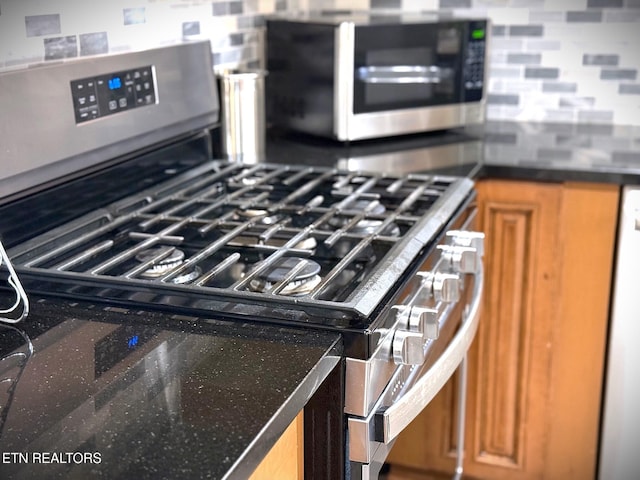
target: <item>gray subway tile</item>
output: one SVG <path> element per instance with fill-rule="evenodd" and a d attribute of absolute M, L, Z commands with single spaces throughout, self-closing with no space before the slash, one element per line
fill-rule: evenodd
<path fill-rule="evenodd" d="M 78 48 L 76 35 L 72 36 L 67 36 L 44 39 L 45 60 L 52 60 L 77 57 L 78 55 Z"/>
<path fill-rule="evenodd" d="M 587 8 L 600 8 L 623 7 L 623 0 L 587 0 Z"/>
<path fill-rule="evenodd" d="M 559 78 L 559 68 L 539 67 L 525 67 L 525 78 L 550 79 L 555 79 Z"/>
<path fill-rule="evenodd" d="M 512 94 L 487 94 L 487 103 L 495 105 L 519 105 L 519 96 Z"/>
<path fill-rule="evenodd" d="M 635 80 L 637 77 L 637 69 L 602 69 L 600 74 L 600 78 L 604 80 Z"/>
<path fill-rule="evenodd" d="M 612 154 L 612 161 L 618 163 L 633 163 L 640 162 L 640 152 L 636 151 L 613 151 Z"/>
<path fill-rule="evenodd" d="M 489 69 L 489 73 L 491 78 L 510 78 L 508 79 L 520 78 L 522 77 L 522 73 L 520 68 L 516 67 L 495 67 L 491 66 Z"/>
<path fill-rule="evenodd" d="M 551 23 L 564 22 L 566 19 L 566 13 L 563 11 L 539 11 L 530 11 L 529 16 L 529 23 Z"/>
<path fill-rule="evenodd" d="M 228 15 L 229 13 L 229 2 L 222 2 L 220 3 L 213 3 L 212 6 L 212 15 L 215 16 L 221 16 Z"/>
<path fill-rule="evenodd" d="M 513 25 L 509 27 L 509 35 L 513 36 L 541 37 L 542 35 L 543 37 L 544 29 L 542 25 Z"/>
<path fill-rule="evenodd" d="M 541 61 L 541 54 L 537 53 L 507 53 L 507 63 L 514 64 L 539 65 Z"/>
<path fill-rule="evenodd" d="M 619 91 L 618 89 L 619 94 L 632 95 L 640 95 L 640 84 L 620 84 L 619 87 Z"/>
<path fill-rule="evenodd" d="M 569 82 L 543 82 L 542 87 L 542 91 L 545 93 L 575 93 L 577 90 L 577 83 Z"/>
<path fill-rule="evenodd" d="M 595 135 L 612 135 L 614 131 L 613 125 L 609 124 L 577 124 L 575 128 L 576 133 L 580 134 Z"/>
<path fill-rule="evenodd" d="M 578 111 L 578 122 L 593 123 L 613 123 L 613 111 L 583 110 L 585 111 Z"/>
<path fill-rule="evenodd" d="M 544 115 L 544 121 L 549 122 L 556 122 L 556 124 L 567 124 L 571 123 L 575 121 L 575 116 L 573 110 L 545 110 Z"/>
<path fill-rule="evenodd" d="M 537 39 L 527 39 L 527 49 L 531 51 L 556 51 L 561 50 L 562 44 L 559 40 Z"/>
<path fill-rule="evenodd" d="M 198 21 L 190 21 L 188 22 L 183 22 L 182 25 L 182 35 L 186 37 L 186 36 L 190 36 L 199 35 L 200 33 L 200 22 Z"/>
<path fill-rule="evenodd" d="M 540 128 L 542 132 L 549 133 L 555 135 L 570 135 L 576 131 L 573 125 L 564 123 L 551 123 L 547 122 L 542 124 Z M 555 139 L 553 143 L 555 147 L 559 147 Z"/>
<path fill-rule="evenodd" d="M 566 18 L 568 23 L 593 23 L 602 22 L 602 11 L 567 11 Z"/>
<path fill-rule="evenodd" d="M 591 137 L 593 140 L 593 147 L 610 152 L 615 151 L 622 151 L 631 149 L 633 147 L 631 139 L 627 136 L 621 137 L 612 136 L 608 135 L 595 135 Z"/>
<path fill-rule="evenodd" d="M 123 9 L 124 26 L 125 25 L 141 24 L 146 23 L 146 11 L 144 7 L 138 7 L 134 8 L 127 8 Z"/>
<path fill-rule="evenodd" d="M 258 16 L 247 15 L 243 16 L 239 16 L 237 22 L 238 29 L 246 29 L 257 28 L 265 25 L 265 21 L 263 16 Z"/>
<path fill-rule="evenodd" d="M 241 33 L 234 33 L 230 35 L 229 36 L 229 44 L 232 46 L 236 46 L 243 45 L 244 41 L 244 35 Z"/>
<path fill-rule="evenodd" d="M 589 108 L 594 106 L 595 102 L 595 97 L 566 97 L 560 99 L 559 106 L 561 107 L 584 108 Z"/>
<path fill-rule="evenodd" d="M 401 0 L 371 0 L 370 5 L 370 7 L 375 9 L 388 8 L 400 9 L 401 7 Z"/>
<path fill-rule="evenodd" d="M 440 8 L 471 8 L 472 4 L 472 0 L 440 0 Z M 372 0 L 372 4 L 373 2 L 375 0 Z"/>
<path fill-rule="evenodd" d="M 591 148 L 593 144 L 591 136 L 585 135 L 579 135 L 569 133 L 571 134 L 563 134 L 557 135 L 556 139 L 556 143 L 558 147 L 583 148 Z"/>
<path fill-rule="evenodd" d="M 518 143 L 518 137 L 516 133 L 490 133 L 485 134 L 483 139 L 486 143 L 490 143 L 509 144 L 514 145 Z"/>
<path fill-rule="evenodd" d="M 569 149 L 545 148 L 540 148 L 537 152 L 537 157 L 542 160 L 555 161 L 562 160 L 566 161 L 572 159 L 573 150 Z"/>
<path fill-rule="evenodd" d="M 504 36 L 506 35 L 507 27 L 503 25 L 493 25 L 492 28 L 492 36 L 496 37 L 497 36 Z"/>
<path fill-rule="evenodd" d="M 60 14 L 51 14 L 49 15 L 43 15 L 25 16 L 26 37 L 31 37 L 61 34 Z"/>
<path fill-rule="evenodd" d="M 619 62 L 619 55 L 611 54 L 583 54 L 583 65 L 589 65 L 612 66 L 617 66 Z"/>
<path fill-rule="evenodd" d="M 96 33 L 91 33 L 79 35 L 80 53 L 81 56 L 105 54 L 109 52 L 108 40 L 108 36 L 107 32 L 94 32 Z"/>
<path fill-rule="evenodd" d="M 604 11 L 604 21 L 611 23 L 627 23 L 640 22 L 640 8 L 636 8 L 636 10 L 627 9 L 613 10 L 608 10 Z"/>
<path fill-rule="evenodd" d="M 230 2 L 229 3 L 229 13 L 232 15 L 238 15 L 243 13 L 244 11 L 243 1 L 232 1 Z"/>

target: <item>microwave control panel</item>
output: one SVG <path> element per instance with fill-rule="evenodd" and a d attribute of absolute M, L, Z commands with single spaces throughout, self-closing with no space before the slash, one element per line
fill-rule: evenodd
<path fill-rule="evenodd" d="M 71 88 L 76 124 L 81 123 L 128 110 L 157 103 L 155 69 L 152 65 L 138 68 L 71 81 Z"/>
<path fill-rule="evenodd" d="M 464 102 L 481 101 L 483 95 L 485 67 L 487 23 L 483 21 L 470 22 L 469 25 L 466 56 L 464 60 L 463 72 Z"/>

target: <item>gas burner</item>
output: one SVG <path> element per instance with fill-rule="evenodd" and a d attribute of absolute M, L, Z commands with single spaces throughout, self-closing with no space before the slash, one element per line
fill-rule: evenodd
<path fill-rule="evenodd" d="M 267 225 L 272 225 L 276 223 L 280 220 L 280 216 L 276 215 L 270 215 L 268 210 L 257 208 L 249 208 L 245 209 L 241 209 L 237 210 L 237 216 L 247 220 L 259 218 L 261 223 Z"/>
<path fill-rule="evenodd" d="M 290 282 L 278 293 L 287 296 L 301 296 L 309 294 L 322 280 L 319 274 L 321 267 L 318 263 L 312 260 L 295 257 L 282 257 L 274 262 L 266 271 L 261 273 L 258 277 L 250 282 L 249 286 L 252 291 L 265 293 L 269 291 L 279 282 L 286 278 L 294 268 L 304 261 L 306 263 Z"/>
<path fill-rule="evenodd" d="M 372 201 L 360 199 L 348 205 L 348 210 L 361 211 L 367 211 L 368 214 L 377 215 L 383 215 L 386 211 L 386 207 L 381 203 L 376 200 Z M 349 232 L 356 234 L 365 235 L 373 234 L 384 221 L 376 219 L 364 219 L 357 222 L 356 224 L 349 228 Z M 348 224 L 350 218 L 345 216 L 337 216 L 329 219 L 328 224 L 335 228 L 342 228 Z M 391 223 L 380 233 L 387 236 L 398 237 L 400 234 L 400 230 L 397 224 Z"/>
<path fill-rule="evenodd" d="M 185 255 L 183 251 L 179 249 L 173 249 L 169 255 L 156 261 L 156 262 L 141 274 L 142 278 L 154 280 L 160 278 L 183 263 Z M 167 247 L 156 247 L 142 251 L 136 255 L 135 259 L 141 263 L 148 262 L 166 253 Z M 201 272 L 200 267 L 196 267 L 190 271 L 180 274 L 170 280 L 175 284 L 184 284 L 192 281 L 200 276 Z"/>

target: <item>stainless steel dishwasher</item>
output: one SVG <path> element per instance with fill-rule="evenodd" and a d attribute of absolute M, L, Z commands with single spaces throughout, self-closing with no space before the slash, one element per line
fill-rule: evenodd
<path fill-rule="evenodd" d="M 609 335 L 607 368 L 600 452 L 599 479 L 604 480 L 631 480 L 640 478 L 640 458 L 638 447 L 640 443 L 640 351 L 637 344 L 640 333 L 640 283 L 637 278 L 640 271 L 640 187 L 624 187 L 621 205 L 615 279 L 612 303 L 611 325 Z"/>

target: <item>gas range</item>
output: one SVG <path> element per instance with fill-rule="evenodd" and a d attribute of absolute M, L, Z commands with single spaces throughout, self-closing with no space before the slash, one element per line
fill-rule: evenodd
<path fill-rule="evenodd" d="M 344 337 L 341 404 L 323 406 L 337 415 L 326 416 L 333 425 L 315 429 L 330 436 L 335 458 L 325 459 L 317 478 L 375 478 L 397 434 L 429 402 L 462 362 L 477 329 L 479 300 L 482 290 L 482 234 L 472 231 L 475 214 L 473 182 L 467 178 L 423 173 L 384 173 L 307 165 L 303 162 L 244 164 L 212 157 L 211 128 L 216 128 L 218 102 L 207 43 L 194 43 L 55 66 L 49 81 L 60 122 L 34 122 L 34 135 L 41 133 L 43 151 L 50 151 L 49 158 L 20 144 L 20 135 L 9 148 L 9 158 L 23 159 L 0 179 L 0 232 L 15 270 L 27 293 L 95 301 L 124 308 L 157 310 L 194 318 L 201 317 L 336 331 Z M 41 70 L 0 75 L 0 82 L 15 88 L 45 81 Z M 20 103 L 17 118 L 27 121 L 37 114 L 38 91 L 33 102 Z M 137 75 L 148 74 L 151 93 L 136 102 Z M 79 89 L 95 88 L 98 104 L 86 112 Z M 12 98 L 1 97 L 0 105 L 12 104 Z M 34 78 L 25 83 L 15 76 Z"/>
<path fill-rule="evenodd" d="M 224 162 L 207 162 L 167 181 L 100 208 L 15 246 L 9 253 L 26 286 L 41 293 L 50 293 L 167 308 L 235 316 L 251 315 L 267 321 L 302 322 L 327 328 L 374 329 L 375 312 L 397 294 L 398 285 L 446 224 L 473 194 L 470 180 L 419 174 L 396 176 L 318 168 L 261 164 L 250 166 Z"/>

